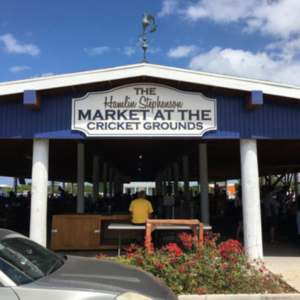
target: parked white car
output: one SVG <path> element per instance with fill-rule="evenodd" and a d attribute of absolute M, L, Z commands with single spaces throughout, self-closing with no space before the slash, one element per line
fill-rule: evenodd
<path fill-rule="evenodd" d="M 33 300 L 37 299 L 48 300 L 59 299 L 70 300 L 165 300 L 177 300 L 176 295 L 163 283 L 158 279 L 150 274 L 131 266 L 115 262 L 90 258 L 76 257 L 56 254 L 20 234 L 8 230 L 0 229 L 0 299 L 11 300 Z"/>

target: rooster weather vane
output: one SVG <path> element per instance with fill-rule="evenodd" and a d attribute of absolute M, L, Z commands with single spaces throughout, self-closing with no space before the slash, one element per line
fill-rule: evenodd
<path fill-rule="evenodd" d="M 156 31 L 157 29 L 157 25 L 155 25 L 155 18 L 153 14 L 151 14 L 147 17 L 146 13 L 144 13 L 143 16 L 142 27 L 143 25 L 143 32 L 139 37 L 140 42 L 137 45 L 138 48 L 141 44 L 144 52 L 144 58 L 143 62 L 149 63 L 148 62 L 146 59 L 146 52 L 149 46 L 149 44 L 153 42 L 153 40 L 150 40 L 148 43 L 145 36 L 149 33 L 152 33 Z M 151 27 L 147 32 L 147 29 L 151 24 L 151 20 L 153 23 L 153 27 Z"/>

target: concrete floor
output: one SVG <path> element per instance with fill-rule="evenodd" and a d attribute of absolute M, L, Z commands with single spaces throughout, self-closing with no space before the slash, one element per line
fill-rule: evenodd
<path fill-rule="evenodd" d="M 283 280 L 299 292 L 300 292 L 300 243 L 290 242 L 282 236 L 282 238 L 278 237 L 279 244 L 275 245 L 265 243 L 263 248 L 264 252 L 264 260 L 267 267 L 272 273 L 279 274 L 283 275 Z"/>
<path fill-rule="evenodd" d="M 265 228 L 263 231 L 263 253 L 264 257 L 263 259 L 265 263 L 267 268 L 273 273 L 282 275 L 284 281 L 295 289 L 300 292 L 300 243 L 297 239 L 297 236 L 294 236 L 294 241 L 290 241 L 287 236 L 283 235 L 277 235 L 276 238 L 279 243 L 275 245 L 269 243 L 269 233 Z M 235 219 L 231 217 L 217 216 L 211 218 L 211 224 L 213 228 L 213 232 L 219 232 L 221 236 L 220 239 L 221 241 L 231 238 L 235 239 Z M 239 241 L 243 244 L 243 238 Z"/>
<path fill-rule="evenodd" d="M 273 273 L 282 275 L 284 281 L 299 292 L 300 292 L 300 255 L 299 251 L 298 257 L 293 257 L 271 256 L 265 256 L 264 259 L 266 265 L 269 270 Z"/>

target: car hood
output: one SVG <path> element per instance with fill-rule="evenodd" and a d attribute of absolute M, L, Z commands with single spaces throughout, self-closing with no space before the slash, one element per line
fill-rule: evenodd
<path fill-rule="evenodd" d="M 152 275 L 146 272 L 129 265 L 120 263 L 102 260 L 98 260 L 93 258 L 87 258 L 68 256 L 66 263 L 60 268 L 51 274 L 37 281 L 37 283 L 43 285 L 84 290 L 115 293 L 119 294 L 131 291 L 149 296 L 154 299 L 173 300 L 177 299 L 173 292 L 162 282 Z"/>

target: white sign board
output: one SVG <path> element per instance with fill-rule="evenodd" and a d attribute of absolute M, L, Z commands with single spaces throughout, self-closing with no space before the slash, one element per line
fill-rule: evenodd
<path fill-rule="evenodd" d="M 156 84 L 141 83 L 123 86 L 108 91 L 88 93 L 83 98 L 72 99 L 72 125 L 71 129 L 83 132 L 86 136 L 93 137 L 141 137 L 145 136 L 158 137 L 199 137 L 208 131 L 217 129 L 217 122 L 216 99 L 209 99 L 205 97 L 200 93 L 187 92 Z"/>

